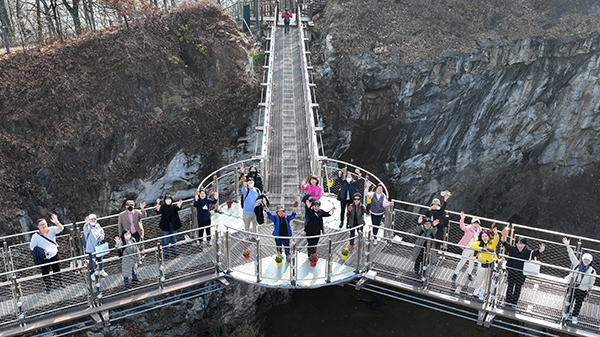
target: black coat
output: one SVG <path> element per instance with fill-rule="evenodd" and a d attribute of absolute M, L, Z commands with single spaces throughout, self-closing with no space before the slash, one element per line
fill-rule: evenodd
<path fill-rule="evenodd" d="M 355 180 L 349 183 L 344 179 L 340 178 L 342 177 L 337 177 L 337 181 L 340 185 L 340 190 L 338 194 L 338 200 L 347 200 L 345 195 L 349 195 L 349 200 L 352 200 L 355 193 L 357 193 L 357 186 L 356 188 L 357 181 Z M 346 193 L 349 192 L 349 194 Z"/>
<path fill-rule="evenodd" d="M 432 219 L 432 221 L 436 220 L 440 220 L 437 226 L 439 228 L 441 228 L 448 227 L 449 221 L 447 217 L 446 218 L 446 213 L 445 209 L 447 204 L 445 200 L 439 210 L 430 210 L 428 209 L 423 212 L 423 215 L 431 219 Z"/>
<path fill-rule="evenodd" d="M 507 260 L 507 268 L 517 270 L 523 270 L 524 261 L 513 259 L 514 258 L 525 260 L 530 260 L 530 253 L 532 258 L 540 255 L 539 249 L 532 252 L 533 251 L 525 247 L 520 253 L 516 246 L 512 246 L 507 242 L 502 242 L 505 249 L 509 256 Z"/>
<path fill-rule="evenodd" d="M 156 213 L 161 215 L 161 219 L 159 225 L 160 229 L 166 231 L 170 231 L 170 225 L 172 224 L 174 230 L 178 230 L 181 226 L 181 222 L 178 213 L 179 208 L 174 204 L 169 205 L 163 204 Z"/>
<path fill-rule="evenodd" d="M 320 210 L 317 212 L 310 208 L 307 214 L 308 219 L 305 228 L 306 235 L 309 236 L 320 235 L 324 231 L 323 224 L 323 217 L 328 217 L 332 215 L 332 212 L 327 212 Z"/>

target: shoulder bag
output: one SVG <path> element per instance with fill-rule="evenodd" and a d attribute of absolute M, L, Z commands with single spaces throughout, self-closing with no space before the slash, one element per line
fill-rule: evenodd
<path fill-rule="evenodd" d="M 533 251 L 531 251 L 529 261 L 525 261 L 523 267 L 523 275 L 527 276 L 534 275 L 539 275 L 540 271 L 540 262 L 534 257 L 532 261 L 532 257 Z"/>

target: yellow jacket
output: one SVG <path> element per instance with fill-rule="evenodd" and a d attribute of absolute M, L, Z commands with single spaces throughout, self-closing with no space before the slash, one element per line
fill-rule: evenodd
<path fill-rule="evenodd" d="M 471 244 L 470 247 L 474 249 L 479 250 L 483 248 L 487 248 L 492 250 L 494 253 L 499 240 L 499 236 L 497 235 L 493 237 L 493 240 L 489 241 L 485 247 L 480 247 L 480 242 L 479 240 Z M 479 251 L 477 254 L 477 259 L 482 263 L 488 263 L 498 260 L 497 255 L 492 255 L 494 254 L 489 252 L 483 251 Z"/>

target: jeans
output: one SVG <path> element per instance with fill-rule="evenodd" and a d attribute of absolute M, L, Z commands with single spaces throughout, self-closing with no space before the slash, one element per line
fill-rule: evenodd
<path fill-rule="evenodd" d="M 277 248 L 277 253 L 280 254 L 281 254 L 281 248 L 279 248 L 279 246 L 283 246 L 285 251 L 285 255 L 290 255 L 290 249 L 289 247 L 290 239 L 275 239 L 276 244 Z"/>
<path fill-rule="evenodd" d="M 88 253 L 89 259 L 89 261 L 90 273 L 93 274 L 95 270 L 94 269 L 94 263 L 93 261 L 94 257 L 92 253 Z M 98 262 L 100 271 L 103 270 L 103 265 L 102 260 L 104 259 L 100 256 L 95 256 L 96 262 Z"/>
<path fill-rule="evenodd" d="M 161 240 L 161 244 L 163 247 L 169 245 L 169 241 L 172 244 L 171 249 L 172 254 L 177 252 L 176 243 L 176 236 L 174 235 L 170 237 L 163 237 Z M 170 230 L 166 231 L 161 229 L 161 236 L 164 236 L 177 233 L 176 232 L 171 225 Z M 167 249 L 163 249 L 163 254 L 168 254 L 168 248 Z"/>

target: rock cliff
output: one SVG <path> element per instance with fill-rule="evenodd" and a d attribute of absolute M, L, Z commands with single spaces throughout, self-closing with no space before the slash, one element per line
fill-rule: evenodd
<path fill-rule="evenodd" d="M 120 210 L 125 199 L 151 201 L 168 191 L 176 197 L 188 197 L 203 177 L 211 171 L 244 155 L 246 130 L 257 106 L 259 90 L 252 82 L 252 61 L 245 49 L 246 43 L 231 18 L 214 3 L 203 2 L 192 6 L 184 6 L 163 16 L 150 17 L 127 27 L 115 28 L 41 48 L 4 56 L 0 61 L 0 161 L 3 165 L 0 169 L 0 212 L 1 234 L 33 229 L 31 219 L 57 212 L 63 222 L 81 220 L 89 211 L 105 216 Z"/>
<path fill-rule="evenodd" d="M 484 30 L 475 38 L 476 46 L 470 51 L 445 50 L 444 54 L 413 61 L 403 56 L 403 50 L 395 52 L 382 48 L 365 49 L 345 48 L 347 37 L 336 28 L 341 18 L 337 2 L 332 2 L 318 22 L 325 28 L 317 33 L 322 37 L 315 45 L 320 76 L 318 98 L 322 108 L 327 154 L 363 166 L 386 179 L 396 198 L 427 204 L 442 188 L 453 191 L 449 209 L 463 210 L 484 216 L 600 238 L 600 230 L 595 225 L 597 218 L 593 205 L 599 201 L 600 107 L 599 65 L 600 37 L 598 33 L 563 31 L 561 37 L 540 35 L 499 38 Z M 589 15 L 595 5 L 589 4 L 589 10 L 583 13 L 592 27 L 598 20 L 597 14 Z M 562 16 L 581 14 L 581 5 L 576 10 L 570 6 Z M 561 19 L 554 9 L 545 18 Z"/>

